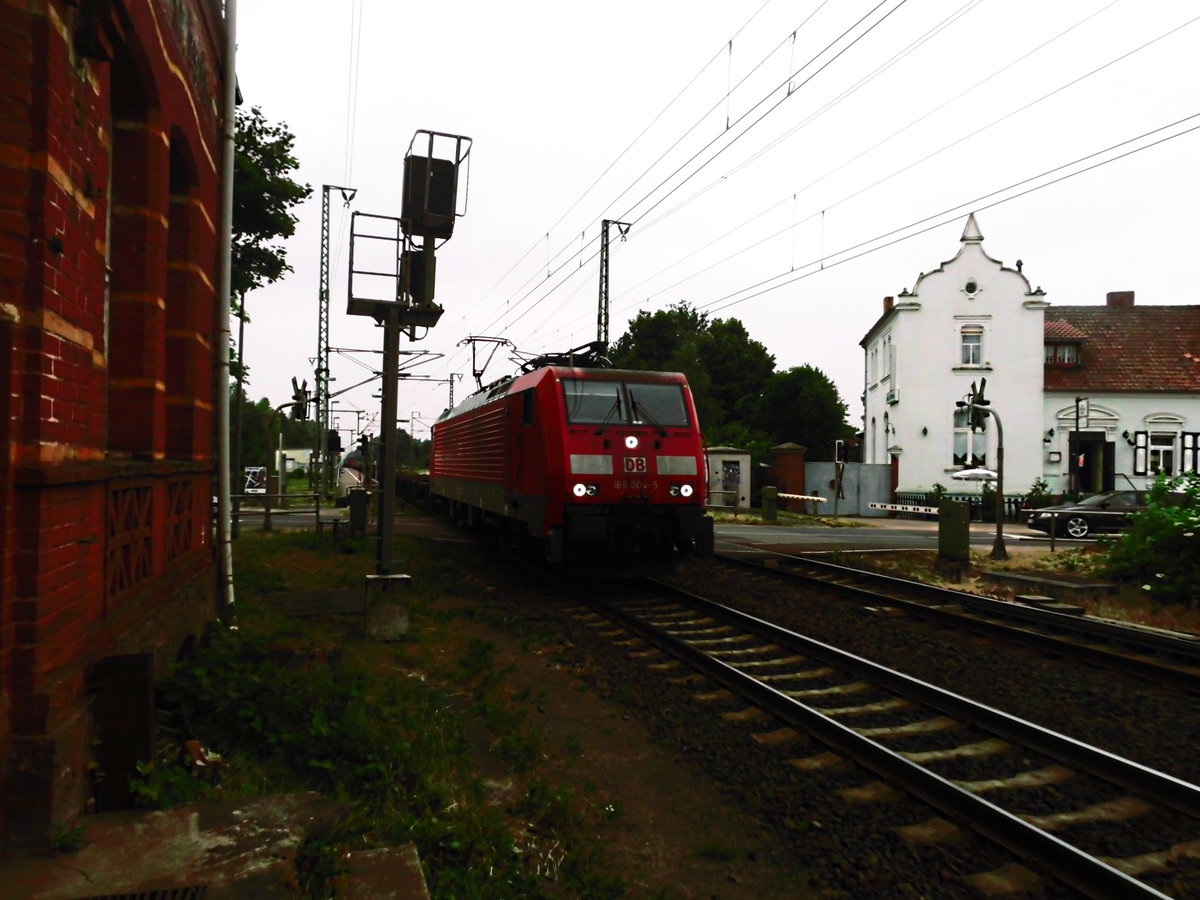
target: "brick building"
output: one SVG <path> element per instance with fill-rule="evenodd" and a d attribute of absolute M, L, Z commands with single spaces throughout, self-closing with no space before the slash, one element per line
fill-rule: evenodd
<path fill-rule="evenodd" d="M 152 681 L 214 614 L 216 582 L 210 520 L 214 475 L 214 384 L 222 63 L 225 44 L 221 0 L 0 0 L 0 444 L 0 664 L 0 840 L 30 840 L 76 818 L 90 804 L 111 809 L 127 804 L 133 764 L 152 752 Z"/>

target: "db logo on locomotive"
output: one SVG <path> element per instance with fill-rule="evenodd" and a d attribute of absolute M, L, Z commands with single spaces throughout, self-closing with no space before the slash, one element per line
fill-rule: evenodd
<path fill-rule="evenodd" d="M 645 473 L 648 471 L 646 458 L 642 457 L 626 457 L 624 460 L 624 471 L 627 473 Z"/>

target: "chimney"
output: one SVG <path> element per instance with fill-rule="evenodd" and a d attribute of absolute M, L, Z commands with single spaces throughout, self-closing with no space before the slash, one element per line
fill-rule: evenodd
<path fill-rule="evenodd" d="M 891 296 L 887 296 L 883 298 L 883 310 L 885 314 L 893 310 L 894 303 L 894 298 Z"/>
<path fill-rule="evenodd" d="M 1133 307 L 1135 302 L 1135 291 L 1114 291 L 1107 293 L 1107 306 L 1112 307 Z"/>

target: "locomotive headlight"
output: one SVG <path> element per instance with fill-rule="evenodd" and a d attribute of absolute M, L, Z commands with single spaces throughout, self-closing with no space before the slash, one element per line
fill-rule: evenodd
<path fill-rule="evenodd" d="M 685 484 L 680 487 L 680 493 L 684 498 L 692 496 L 694 489 L 690 484 Z"/>
<path fill-rule="evenodd" d="M 637 437 L 633 435 L 625 436 L 625 445 L 627 449 L 636 449 L 639 445 L 639 441 Z"/>
<path fill-rule="evenodd" d="M 582 497 L 586 495 L 587 491 L 587 486 L 582 483 L 576 483 L 573 487 L 573 494 L 577 497 Z"/>

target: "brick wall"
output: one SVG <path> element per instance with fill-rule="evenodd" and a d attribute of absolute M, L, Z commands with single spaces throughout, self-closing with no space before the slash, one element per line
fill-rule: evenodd
<path fill-rule="evenodd" d="M 209 506 L 213 475 L 213 361 L 219 179 L 219 109 L 223 33 L 219 0 L 119 0 L 97 5 L 57 0 L 0 0 L 0 438 L 7 449 L 0 464 L 0 841 L 32 839 L 80 814 L 92 792 L 88 768 L 95 737 L 105 732 L 93 715 L 93 673 L 113 657 L 147 658 L 159 673 L 170 666 L 182 642 L 212 617 L 215 589 Z"/>

